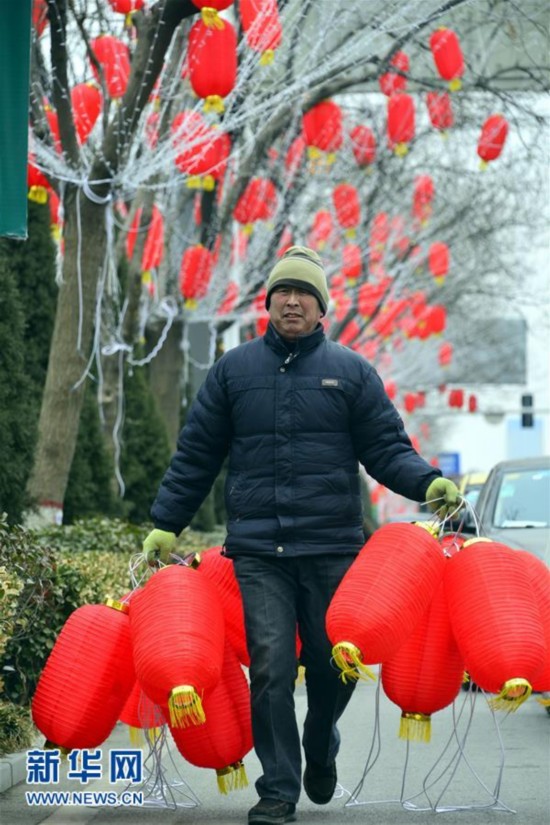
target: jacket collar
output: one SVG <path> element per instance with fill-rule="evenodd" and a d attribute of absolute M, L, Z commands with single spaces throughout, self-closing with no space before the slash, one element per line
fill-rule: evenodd
<path fill-rule="evenodd" d="M 281 354 L 286 355 L 291 351 L 298 353 L 303 353 L 311 350 L 315 348 L 325 340 L 325 334 L 323 326 L 319 323 L 312 333 L 297 339 L 294 346 L 285 340 L 276 330 L 271 322 L 269 322 L 264 338 L 265 343 L 274 351 Z"/>

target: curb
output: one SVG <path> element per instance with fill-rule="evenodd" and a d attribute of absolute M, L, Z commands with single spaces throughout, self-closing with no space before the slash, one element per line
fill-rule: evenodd
<path fill-rule="evenodd" d="M 26 776 L 26 760 L 27 752 L 23 751 L 0 758 L 0 793 L 3 793 L 24 780 Z"/>

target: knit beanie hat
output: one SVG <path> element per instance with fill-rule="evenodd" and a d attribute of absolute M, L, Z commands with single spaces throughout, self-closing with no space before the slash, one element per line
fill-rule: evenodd
<path fill-rule="evenodd" d="M 266 286 L 266 309 L 269 309 L 271 293 L 279 286 L 291 286 L 306 290 L 316 297 L 324 314 L 326 314 L 330 298 L 324 268 L 320 258 L 314 250 L 300 246 L 292 246 L 284 254 L 271 271 Z"/>

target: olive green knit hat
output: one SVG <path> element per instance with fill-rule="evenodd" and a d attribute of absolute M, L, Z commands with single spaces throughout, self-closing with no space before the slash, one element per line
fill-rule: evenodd
<path fill-rule="evenodd" d="M 266 287 L 266 309 L 269 309 L 271 293 L 279 286 L 292 286 L 306 290 L 316 297 L 321 307 L 323 314 L 326 314 L 330 298 L 328 290 L 326 275 L 321 259 L 315 251 L 306 247 L 298 246 L 291 246 L 273 268 L 269 276 Z"/>

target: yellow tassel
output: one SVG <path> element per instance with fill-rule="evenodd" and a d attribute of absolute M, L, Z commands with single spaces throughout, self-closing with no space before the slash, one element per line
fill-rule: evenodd
<path fill-rule="evenodd" d="M 244 764 L 241 760 L 222 769 L 216 770 L 218 788 L 221 794 L 226 794 L 230 791 L 243 789 L 248 786 L 248 781 Z"/>
<path fill-rule="evenodd" d="M 488 167 L 488 162 L 482 159 L 480 162 L 479 167 L 481 171 L 485 171 Z"/>
<path fill-rule="evenodd" d="M 274 61 L 275 53 L 273 49 L 268 49 L 264 52 L 263 52 L 260 58 L 260 65 L 264 66 L 272 64 Z"/>
<path fill-rule="evenodd" d="M 136 748 L 140 748 L 144 743 L 144 737 L 142 729 L 133 726 L 129 726 L 129 740 L 132 745 Z"/>
<path fill-rule="evenodd" d="M 220 17 L 216 8 L 208 7 L 204 6 L 201 10 L 201 17 L 204 24 L 209 28 L 214 27 L 218 29 L 222 29 L 226 26 L 223 21 Z"/>
<path fill-rule="evenodd" d="M 209 112 L 213 111 L 221 114 L 225 110 L 222 96 L 216 95 L 209 95 L 205 98 L 203 108 L 205 112 Z"/>
<path fill-rule="evenodd" d="M 305 680 L 305 666 L 301 665 L 298 666 L 297 677 L 295 683 L 295 685 L 303 684 Z"/>
<path fill-rule="evenodd" d="M 215 184 L 215 178 L 211 175 L 207 175 L 202 178 L 202 187 L 204 191 L 210 192 L 214 190 Z"/>
<path fill-rule="evenodd" d="M 462 87 L 462 82 L 460 78 L 453 78 L 449 83 L 449 89 L 452 93 L 453 92 L 459 91 Z"/>
<path fill-rule="evenodd" d="M 189 310 L 193 311 L 197 308 L 198 304 L 197 300 L 193 298 L 189 298 L 185 300 L 184 305 L 187 310 Z"/>
<path fill-rule="evenodd" d="M 544 707 L 550 707 L 550 699 L 538 698 L 537 697 L 537 702 L 543 706 Z"/>
<path fill-rule="evenodd" d="M 529 682 L 523 678 L 514 678 L 505 682 L 499 694 L 494 698 L 489 700 L 489 705 L 492 709 L 497 711 L 501 710 L 513 712 L 528 699 L 532 692 L 532 688 Z"/>
<path fill-rule="evenodd" d="M 356 237 L 356 229 L 351 227 L 347 229 L 346 229 L 344 234 L 347 239 L 352 239 Z"/>
<path fill-rule="evenodd" d="M 46 187 L 34 185 L 30 187 L 28 194 L 28 199 L 39 204 L 43 204 L 47 203 L 48 197 L 47 191 Z"/>
<path fill-rule="evenodd" d="M 368 679 L 376 680 L 376 676 L 362 661 L 362 656 L 361 652 L 356 646 L 351 643 L 343 641 L 335 645 L 332 649 L 332 656 L 335 663 L 341 670 L 340 678 L 344 684 L 349 680 Z"/>
<path fill-rule="evenodd" d="M 331 165 L 335 163 L 337 157 L 336 153 L 332 152 L 333 153 L 328 153 L 326 156 L 326 163 L 327 165 Z"/>
<path fill-rule="evenodd" d="M 399 157 L 404 157 L 408 152 L 408 148 L 407 144 L 403 142 L 398 142 L 400 143 L 396 143 L 394 148 L 395 154 Z"/>
<path fill-rule="evenodd" d="M 467 683 L 471 680 L 467 671 L 465 671 L 463 672 L 462 683 L 465 684 Z"/>
<path fill-rule="evenodd" d="M 186 180 L 186 184 L 187 188 L 198 189 L 202 188 L 202 180 L 200 176 L 196 175 L 191 175 Z"/>
<path fill-rule="evenodd" d="M 307 151 L 308 158 L 311 160 L 317 160 L 321 158 L 322 154 L 321 150 L 314 146 L 308 146 Z"/>
<path fill-rule="evenodd" d="M 403 712 L 400 721 L 399 738 L 410 741 L 423 742 L 428 743 L 431 739 L 431 716 L 419 713 Z"/>
<path fill-rule="evenodd" d="M 243 226 L 242 230 L 243 234 L 247 237 L 249 237 L 252 235 L 254 227 L 253 223 L 248 223 Z"/>
<path fill-rule="evenodd" d="M 206 721 L 201 699 L 193 686 L 189 685 L 181 685 L 172 690 L 168 701 L 168 705 L 170 716 L 170 722 L 173 727 L 183 728 L 193 725 L 198 725 L 202 724 Z"/>
<path fill-rule="evenodd" d="M 142 273 L 141 279 L 142 285 L 147 286 L 152 282 L 151 271 L 147 270 Z"/>

